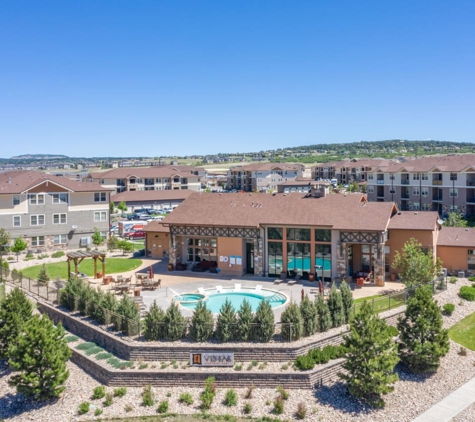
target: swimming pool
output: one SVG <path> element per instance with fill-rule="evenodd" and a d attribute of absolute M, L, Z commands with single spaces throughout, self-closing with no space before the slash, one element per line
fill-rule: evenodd
<path fill-rule="evenodd" d="M 286 303 L 287 297 L 278 291 L 265 289 L 259 290 L 252 288 L 244 288 L 235 292 L 233 288 L 226 288 L 219 292 L 215 288 L 204 290 L 205 294 L 189 293 L 174 296 L 173 300 L 178 302 L 186 309 L 194 310 L 199 300 L 205 301 L 208 308 L 214 313 L 219 313 L 222 306 L 227 298 L 231 303 L 237 312 L 244 300 L 248 300 L 253 312 L 257 310 L 260 302 L 265 299 L 268 300 L 272 308 L 279 307 Z M 200 300 L 199 295 L 203 297 Z"/>

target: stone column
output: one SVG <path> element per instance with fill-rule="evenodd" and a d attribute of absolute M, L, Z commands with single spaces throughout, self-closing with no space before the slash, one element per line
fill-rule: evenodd
<path fill-rule="evenodd" d="M 264 276 L 263 244 L 263 240 L 261 238 L 257 239 L 255 238 L 253 239 L 254 249 L 254 273 L 255 275 Z"/>
<path fill-rule="evenodd" d="M 340 277 L 344 275 L 345 277 L 348 275 L 347 272 L 348 271 L 347 264 L 347 252 L 348 244 L 345 242 L 341 242 L 341 244 L 337 246 L 337 255 L 336 262 L 337 276 Z"/>
<path fill-rule="evenodd" d="M 376 246 L 373 258 L 374 268 L 374 281 L 377 286 L 385 286 L 385 260 L 384 247 L 384 243 L 381 243 L 376 245 Z"/>
<path fill-rule="evenodd" d="M 176 263 L 176 250 L 175 252 L 176 239 L 175 235 L 174 235 L 170 233 L 169 248 L 169 263 L 174 265 L 175 267 Z"/>

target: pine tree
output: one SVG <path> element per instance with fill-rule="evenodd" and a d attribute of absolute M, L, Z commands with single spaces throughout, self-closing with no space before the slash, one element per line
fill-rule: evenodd
<path fill-rule="evenodd" d="M 317 332 L 318 328 L 318 323 L 317 310 L 314 302 L 309 299 L 308 295 L 305 295 L 303 299 L 300 304 L 300 311 L 303 321 L 303 336 L 310 336 Z"/>
<path fill-rule="evenodd" d="M 138 331 L 138 327 L 140 319 L 140 312 L 138 307 L 136 303 L 128 296 L 124 293 L 121 299 L 118 303 L 115 311 L 115 315 L 113 315 L 112 321 L 116 330 L 125 332 L 128 336 L 135 335 Z"/>
<path fill-rule="evenodd" d="M 15 343 L 18 336 L 21 331 L 23 326 L 32 316 L 33 308 L 32 304 L 21 290 L 17 287 L 10 292 L 0 304 L 0 359 L 4 359 L 8 358 L 8 349 L 10 345 Z"/>
<path fill-rule="evenodd" d="M 96 247 L 96 249 L 103 241 L 104 240 L 101 235 L 98 228 L 94 227 L 94 232 L 91 238 L 93 243 Z"/>
<path fill-rule="evenodd" d="M 408 302 L 404 317 L 400 318 L 398 322 L 399 338 L 399 351 L 401 359 L 409 368 L 412 371 L 418 373 L 436 372 L 440 364 L 440 359 L 448 353 L 450 347 L 447 330 L 443 329 L 443 321 L 440 309 L 435 299 L 433 298 L 430 286 L 424 286 L 415 290 L 415 295 Z"/>
<path fill-rule="evenodd" d="M 199 342 L 205 342 L 212 336 L 214 328 L 214 324 L 212 312 L 207 308 L 205 301 L 199 301 L 195 308 L 191 322 L 190 329 L 190 336 L 192 340 Z"/>
<path fill-rule="evenodd" d="M 281 314 L 282 332 L 282 336 L 283 340 L 293 341 L 298 340 L 302 336 L 303 330 L 303 322 L 302 317 L 299 306 L 295 303 L 291 302 Z"/>
<path fill-rule="evenodd" d="M 261 300 L 254 316 L 253 322 L 258 325 L 254 327 L 252 336 L 254 340 L 265 342 L 269 342 L 272 338 L 274 334 L 275 330 L 274 323 L 274 315 L 270 303 L 266 300 Z"/>
<path fill-rule="evenodd" d="M 10 346 L 9 353 L 9 363 L 12 368 L 22 373 L 11 376 L 9 384 L 16 387 L 19 393 L 42 400 L 56 397 L 65 390 L 64 384 L 70 375 L 65 363 L 71 357 L 71 352 L 64 338 L 65 334 L 61 324 L 56 327 L 46 315 L 35 315 L 26 322 L 23 328 L 22 335 L 18 336 L 17 341 Z"/>
<path fill-rule="evenodd" d="M 337 290 L 335 286 L 333 286 L 330 291 L 328 301 L 328 306 L 330 313 L 332 321 L 332 327 L 337 327 L 341 326 L 344 322 L 345 318 L 341 293 Z"/>
<path fill-rule="evenodd" d="M 392 336 L 385 321 L 380 319 L 378 315 L 373 313 L 370 305 L 365 301 L 359 311 L 350 322 L 350 333 L 344 337 L 344 346 L 347 350 L 346 359 L 342 367 L 347 371 L 338 375 L 346 381 L 350 394 L 376 407 L 384 407 L 385 403 L 382 396 L 394 390 L 393 384 L 398 380 L 398 375 L 394 373 L 394 368 L 399 360 L 397 353 L 397 346 L 393 341 Z"/>
<path fill-rule="evenodd" d="M 242 342 L 246 342 L 250 340 L 251 336 L 253 319 L 253 314 L 252 309 L 248 301 L 245 298 L 242 302 L 240 307 L 237 313 L 237 327 L 236 331 L 237 339 Z"/>
<path fill-rule="evenodd" d="M 166 338 L 167 340 L 174 341 L 181 339 L 185 336 L 186 330 L 186 321 L 180 311 L 177 303 L 173 302 L 167 310 L 165 316 Z"/>
<path fill-rule="evenodd" d="M 155 299 L 151 305 L 145 317 L 144 322 L 144 334 L 145 338 L 149 341 L 155 341 L 164 338 L 164 327 L 165 313 L 157 304 Z"/>
<path fill-rule="evenodd" d="M 349 323 L 352 310 L 353 306 L 353 296 L 350 288 L 347 283 L 343 281 L 340 286 L 340 290 L 343 306 L 344 315 L 345 323 Z"/>
<path fill-rule="evenodd" d="M 37 280 L 39 284 L 46 285 L 50 279 L 46 269 L 45 265 L 44 263 L 37 277 Z"/>
<path fill-rule="evenodd" d="M 331 328 L 332 324 L 331 314 L 329 310 L 328 305 L 324 299 L 323 295 L 318 295 L 316 299 L 316 303 L 315 303 L 318 319 L 318 331 L 323 332 L 327 331 Z"/>
<path fill-rule="evenodd" d="M 216 337 L 219 341 L 223 342 L 227 342 L 235 338 L 236 334 L 236 314 L 235 310 L 230 301 L 227 298 L 225 302 L 221 307 L 220 312 L 217 318 L 216 329 Z"/>

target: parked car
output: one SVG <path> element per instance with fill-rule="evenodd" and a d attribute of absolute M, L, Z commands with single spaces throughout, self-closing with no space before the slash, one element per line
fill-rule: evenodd
<path fill-rule="evenodd" d="M 142 213 L 141 215 L 140 213 L 139 220 L 148 220 L 150 219 L 150 215 L 146 213 Z"/>
<path fill-rule="evenodd" d="M 162 216 L 154 216 L 156 217 L 151 217 L 147 220 L 148 222 L 157 221 L 161 221 L 166 217 Z"/>
<path fill-rule="evenodd" d="M 171 208 L 163 208 L 161 211 L 162 213 L 167 214 L 172 212 L 174 210 Z"/>
<path fill-rule="evenodd" d="M 124 237 L 127 239 L 144 239 L 145 237 L 145 232 L 140 230 L 136 230 L 138 231 L 133 231 L 125 234 Z"/>
<path fill-rule="evenodd" d="M 131 214 L 128 214 L 127 216 L 127 220 L 137 220 L 139 219 L 141 214 L 135 213 Z"/>

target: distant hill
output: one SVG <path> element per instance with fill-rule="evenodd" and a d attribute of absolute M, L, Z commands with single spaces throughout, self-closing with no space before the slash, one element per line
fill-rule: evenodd
<path fill-rule="evenodd" d="M 22 154 L 24 155 L 14 156 L 9 159 L 14 160 L 51 160 L 66 159 L 70 159 L 70 157 L 64 155 L 42 154 Z"/>

